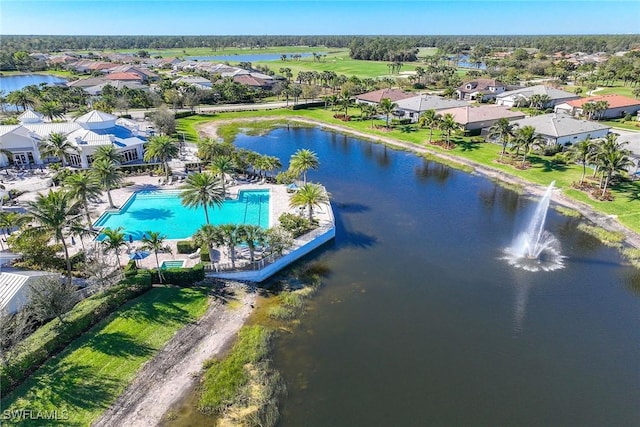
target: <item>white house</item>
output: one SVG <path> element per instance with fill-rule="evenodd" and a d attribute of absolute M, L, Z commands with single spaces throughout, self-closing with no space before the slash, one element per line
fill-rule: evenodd
<path fill-rule="evenodd" d="M 534 116 L 514 121 L 520 128 L 527 126 L 532 126 L 536 129 L 536 133 L 544 137 L 548 145 L 559 144 L 563 146 L 568 146 L 584 140 L 588 137 L 592 139 L 606 137 L 611 128 L 596 122 L 576 119 L 569 115 L 560 113 L 551 113 L 542 115 Z"/>
<path fill-rule="evenodd" d="M 588 103 L 606 102 L 607 108 L 599 114 L 599 118 L 618 118 L 623 117 L 628 114 L 632 116 L 640 112 L 640 100 L 615 94 L 611 94 L 577 99 L 564 103 L 555 106 L 555 111 L 577 116 L 584 116 L 584 105 Z"/>
<path fill-rule="evenodd" d="M 464 107 L 469 106 L 468 102 L 459 100 L 444 98 L 439 96 L 425 95 L 419 95 L 397 101 L 397 106 L 394 115 L 400 118 L 410 118 L 412 122 L 417 122 L 421 114 L 428 110 L 433 110 L 437 111 L 459 107 Z"/>
<path fill-rule="evenodd" d="M 11 163 L 21 165 L 42 164 L 46 161 L 55 159 L 43 159 L 40 153 L 39 146 L 51 133 L 59 133 L 63 135 L 78 149 L 78 153 L 70 152 L 68 155 L 69 165 L 86 169 L 92 164 L 94 154 L 98 147 L 106 145 L 114 145 L 123 156 L 123 164 L 143 159 L 143 146 L 146 142 L 144 131 L 140 131 L 134 123 L 103 112 L 93 110 L 72 122 L 58 123 L 43 122 L 41 116 L 34 112 L 26 112 L 19 117 L 21 125 L 6 125 L 0 126 L 0 148 L 9 151 L 12 155 L 0 154 L 0 165 L 5 166 Z"/>
<path fill-rule="evenodd" d="M 506 89 L 504 84 L 494 79 L 479 79 L 475 80 L 469 81 L 457 88 L 456 93 L 459 99 L 468 101 L 475 100 L 479 100 L 486 101 L 491 99 L 495 99 L 498 94 L 503 93 Z"/>
<path fill-rule="evenodd" d="M 41 271 L 12 270 L 8 272 L 6 271 L 0 273 L 0 310 L 5 310 L 10 314 L 17 312 L 28 302 L 29 290 L 29 284 L 35 282 L 43 277 L 58 276 L 58 274 L 49 272 Z"/>
<path fill-rule="evenodd" d="M 574 93 L 569 92 L 542 85 L 538 85 L 504 92 L 496 96 L 496 105 L 510 107 L 528 105 L 532 95 L 545 95 L 549 97 L 549 101 L 544 106 L 544 108 L 550 108 L 558 104 L 568 101 L 577 99 L 580 97 Z"/>

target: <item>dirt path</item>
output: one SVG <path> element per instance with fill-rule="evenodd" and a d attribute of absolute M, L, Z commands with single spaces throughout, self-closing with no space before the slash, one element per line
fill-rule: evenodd
<path fill-rule="evenodd" d="M 134 381 L 108 410 L 92 425 L 105 427 L 120 426 L 154 426 L 158 425 L 164 413 L 188 391 L 196 379 L 194 374 L 200 372 L 204 361 L 220 353 L 236 334 L 252 311 L 256 296 L 253 292 L 244 292 L 238 284 L 234 291 L 239 295 L 236 308 L 230 308 L 224 303 L 230 300 L 228 292 L 224 298 L 216 298 L 202 318 L 196 323 L 181 329 L 157 355 L 142 368 Z"/>
<path fill-rule="evenodd" d="M 202 124 L 198 129 L 201 134 L 212 137 L 217 137 L 217 128 L 221 125 L 232 122 L 244 121 L 249 122 L 260 120 L 264 121 L 282 119 L 308 124 L 363 138 L 370 141 L 377 142 L 423 154 L 427 154 L 473 168 L 474 172 L 486 176 L 505 182 L 522 186 L 526 193 L 535 196 L 540 196 L 545 193 L 546 188 L 502 171 L 462 158 L 394 139 L 389 137 L 372 135 L 345 127 L 326 123 L 310 119 L 293 116 L 271 117 L 225 120 Z M 630 245 L 640 249 L 640 235 L 619 223 L 613 215 L 608 215 L 598 212 L 586 204 L 567 197 L 559 190 L 555 190 L 552 198 L 555 203 L 581 212 L 583 216 L 599 226 L 608 230 L 622 232 L 625 236 L 625 240 Z"/>

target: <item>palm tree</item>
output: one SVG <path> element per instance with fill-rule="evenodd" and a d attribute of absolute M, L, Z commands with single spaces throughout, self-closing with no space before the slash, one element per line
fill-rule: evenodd
<path fill-rule="evenodd" d="M 502 148 L 500 156 L 500 161 L 503 158 L 507 145 L 509 141 L 514 135 L 515 130 L 519 124 L 513 124 L 506 118 L 501 118 L 489 128 L 488 138 L 500 140 L 502 143 Z"/>
<path fill-rule="evenodd" d="M 56 102 L 50 101 L 46 101 L 39 105 L 38 110 L 52 121 L 55 119 L 64 118 L 64 109 Z"/>
<path fill-rule="evenodd" d="M 147 231 L 143 236 L 141 240 L 143 244 L 141 246 L 143 249 L 153 251 L 155 256 L 159 279 L 161 284 L 163 283 L 163 277 L 160 266 L 158 256 L 158 252 L 162 251 L 166 251 L 168 248 L 165 247 L 166 236 L 161 235 L 160 232 Z"/>
<path fill-rule="evenodd" d="M 121 267 L 120 261 L 119 257 L 121 253 L 121 248 L 127 245 L 125 234 L 122 232 L 123 228 L 121 227 L 115 228 L 117 229 L 106 228 L 101 232 L 105 237 L 101 242 L 106 252 L 114 252 L 116 258 L 116 262 L 115 266 L 120 269 Z"/>
<path fill-rule="evenodd" d="M 308 210 L 308 217 L 309 221 L 313 222 L 313 208 L 321 206 L 323 204 L 328 202 L 330 195 L 326 192 L 322 186 L 309 183 L 302 186 L 293 194 L 290 200 L 290 207 L 306 207 Z"/>
<path fill-rule="evenodd" d="M 397 108 L 397 104 L 393 103 L 389 98 L 385 98 L 381 99 L 378 105 L 379 111 L 386 115 L 386 127 L 389 128 L 389 115 Z"/>
<path fill-rule="evenodd" d="M 102 187 L 107 193 L 109 204 L 111 208 L 115 208 L 111 195 L 110 190 L 115 187 L 119 186 L 122 182 L 122 175 L 116 164 L 112 161 L 104 159 L 97 160 L 92 163 L 92 173 L 96 175 Z"/>
<path fill-rule="evenodd" d="M 166 135 L 156 136 L 150 138 L 148 145 L 144 154 L 144 161 L 159 161 L 163 164 L 165 171 L 165 179 L 168 180 L 170 171 L 168 162 L 170 158 L 177 156 L 179 152 L 179 147 L 176 141 Z"/>
<path fill-rule="evenodd" d="M 27 108 L 31 108 L 35 105 L 35 101 L 32 95 L 28 91 L 22 90 L 15 90 L 8 94 L 6 99 L 8 103 L 18 106 L 22 107 L 22 111 L 26 111 Z"/>
<path fill-rule="evenodd" d="M 70 193 L 66 192 L 50 190 L 46 195 L 39 194 L 35 201 L 28 202 L 28 212 L 31 218 L 35 221 L 37 225 L 30 228 L 30 232 L 51 232 L 57 241 L 61 242 L 63 247 L 67 270 L 67 279 L 69 286 L 71 283 L 71 266 L 67 244 L 64 238 L 70 226 L 77 224 L 79 214 L 78 203 L 74 201 Z"/>
<path fill-rule="evenodd" d="M 225 142 L 217 142 L 215 139 L 208 138 L 198 140 L 196 144 L 198 148 L 198 157 L 202 160 L 206 162 L 211 162 L 215 158 L 219 156 L 228 156 L 232 155 L 235 150 L 233 145 Z"/>
<path fill-rule="evenodd" d="M 193 236 L 193 240 L 199 247 L 206 246 L 210 255 L 210 257 L 213 252 L 213 247 L 217 240 L 218 231 L 217 227 L 209 224 L 204 224 L 196 232 Z"/>
<path fill-rule="evenodd" d="M 453 114 L 448 113 L 443 116 L 439 123 L 439 127 L 441 131 L 445 134 L 446 140 L 446 145 L 448 149 L 450 146 L 450 138 L 451 134 L 454 130 L 458 128 L 458 124 L 456 123 Z"/>
<path fill-rule="evenodd" d="M 238 232 L 238 226 L 234 224 L 224 224 L 216 227 L 217 231 L 215 234 L 216 242 L 219 246 L 226 246 L 232 265 L 232 269 L 235 269 L 235 247 L 242 241 Z"/>
<path fill-rule="evenodd" d="M 67 140 L 66 136 L 61 133 L 52 132 L 49 136 L 40 143 L 39 149 L 42 157 L 46 158 L 49 157 L 54 157 L 60 159 L 65 166 L 68 162 L 68 155 L 70 152 L 78 154 L 79 150 L 77 146 L 73 145 L 70 141 Z"/>
<path fill-rule="evenodd" d="M 207 207 L 222 206 L 225 198 L 225 192 L 224 187 L 220 180 L 215 178 L 211 173 L 205 172 L 200 173 L 195 173 L 188 176 L 185 184 L 181 186 L 182 190 L 180 196 L 182 200 L 182 204 L 185 206 L 198 208 L 200 205 L 204 208 L 206 223 L 210 224 Z"/>
<path fill-rule="evenodd" d="M 117 165 L 119 165 L 122 163 L 123 157 L 121 153 L 117 151 L 117 150 L 113 144 L 108 145 L 104 145 L 97 148 L 93 156 L 93 161 L 100 160 L 107 160 L 112 162 Z"/>
<path fill-rule="evenodd" d="M 260 227 L 256 225 L 243 224 L 238 226 L 237 232 L 239 240 L 246 243 L 248 247 L 250 255 L 250 261 L 254 263 L 254 255 L 255 249 L 257 244 L 261 245 L 265 243 L 266 238 L 265 231 Z"/>
<path fill-rule="evenodd" d="M 70 193 L 74 199 L 80 202 L 85 211 L 88 227 L 90 230 L 92 227 L 92 222 L 90 216 L 89 201 L 98 198 L 101 193 L 101 187 L 100 182 L 96 175 L 81 170 L 81 172 L 69 175 L 64 181 L 66 191 Z"/>
<path fill-rule="evenodd" d="M 28 216 L 18 212 L 8 211 L 0 211 L 0 229 L 2 229 L 6 235 L 10 235 L 13 230 L 25 224 L 30 220 Z"/>
<path fill-rule="evenodd" d="M 219 180 L 222 185 L 223 194 L 226 194 L 225 182 L 226 176 L 235 173 L 235 164 L 233 160 L 230 156 L 223 155 L 215 157 L 211 163 L 210 169 L 213 173 Z"/>
<path fill-rule="evenodd" d="M 295 173 L 299 175 L 302 174 L 304 184 L 306 184 L 307 172 L 310 169 L 317 170 L 320 164 L 316 153 L 308 149 L 299 149 L 291 156 L 290 163 L 290 169 Z"/>
<path fill-rule="evenodd" d="M 544 144 L 544 139 L 541 135 L 537 134 L 535 128 L 532 126 L 524 126 L 516 131 L 514 142 L 514 146 L 520 149 L 524 149 L 522 167 L 524 167 L 526 161 L 526 157 L 530 150 L 536 147 L 539 147 Z"/>
<path fill-rule="evenodd" d="M 435 110 L 427 110 L 422 113 L 419 119 L 418 123 L 420 127 L 426 126 L 430 129 L 429 138 L 429 145 L 432 141 L 432 137 L 433 129 L 438 126 L 441 116 L 437 114 Z"/>
<path fill-rule="evenodd" d="M 595 154 L 595 147 L 593 142 L 590 138 L 590 136 L 586 136 L 588 137 L 584 140 L 572 145 L 569 150 L 571 159 L 577 162 L 582 164 L 582 173 L 579 185 L 583 184 L 586 172 L 586 167 L 588 162 L 591 161 Z"/>
<path fill-rule="evenodd" d="M 624 170 L 633 163 L 629 156 L 629 150 L 611 150 L 613 151 L 608 151 L 599 156 L 600 167 L 605 177 L 603 186 L 602 197 L 604 197 L 609 183 L 614 174 Z"/>
<path fill-rule="evenodd" d="M 267 172 L 271 173 L 274 171 L 282 168 L 282 164 L 280 160 L 277 156 L 261 156 L 265 158 L 264 159 L 262 166 L 264 171 L 265 171 L 265 177 Z"/>

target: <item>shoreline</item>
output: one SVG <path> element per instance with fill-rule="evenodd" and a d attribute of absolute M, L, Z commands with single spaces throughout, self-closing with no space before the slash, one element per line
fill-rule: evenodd
<path fill-rule="evenodd" d="M 419 146 L 388 137 L 372 135 L 335 124 L 331 124 L 311 119 L 295 116 L 284 116 L 276 118 L 268 117 L 241 118 L 225 120 L 218 120 L 214 119 L 210 122 L 200 124 L 195 127 L 198 132 L 210 137 L 218 138 L 217 129 L 221 125 L 237 122 L 243 122 L 287 120 L 306 124 L 358 137 L 374 143 L 381 143 L 391 147 L 410 151 L 417 154 L 426 154 L 433 157 L 436 162 L 440 159 L 459 164 L 473 169 L 472 174 L 477 174 L 511 184 L 522 186 L 526 195 L 539 197 L 546 191 L 545 187 L 500 170 L 489 167 L 472 161 Z M 619 222 L 613 215 L 609 215 L 599 212 L 585 203 L 575 200 L 564 194 L 559 189 L 555 189 L 552 195 L 552 201 L 558 205 L 578 211 L 584 217 L 595 224 L 609 231 L 619 232 L 623 233 L 627 244 L 640 249 L 640 234 L 628 228 Z"/>
<path fill-rule="evenodd" d="M 202 371 L 204 362 L 223 353 L 254 310 L 257 294 L 252 290 L 241 284 L 228 283 L 221 288 L 215 289 L 208 311 L 196 322 L 181 329 L 136 375 L 135 379 L 109 408 L 90 425 L 105 427 L 116 425 L 127 426 L 156 426 L 161 423 L 163 416 L 194 387 Z M 227 294 L 230 290 L 236 294 L 235 299 Z M 236 301 L 236 305 L 228 306 L 232 299 Z"/>

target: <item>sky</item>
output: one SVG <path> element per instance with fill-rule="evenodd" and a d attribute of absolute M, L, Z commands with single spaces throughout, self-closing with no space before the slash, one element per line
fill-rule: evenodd
<path fill-rule="evenodd" d="M 55 35 L 383 35 L 485 35 L 576 34 L 640 34 L 640 0 L 499 0 L 495 1 L 463 0 L 349 0 L 341 1 L 307 0 L 274 1 L 268 0 L 199 0 L 194 1 L 134 0 L 0 0 L 0 34 Z"/>

